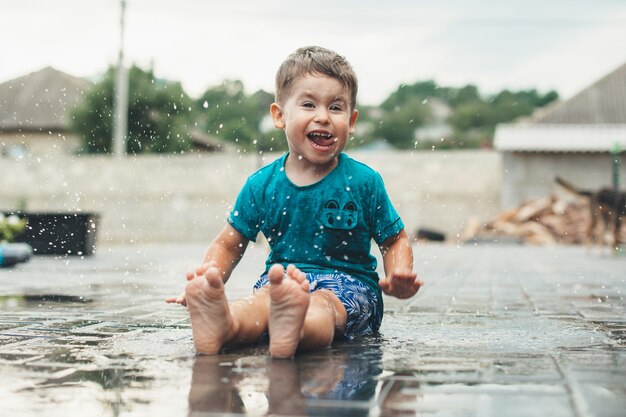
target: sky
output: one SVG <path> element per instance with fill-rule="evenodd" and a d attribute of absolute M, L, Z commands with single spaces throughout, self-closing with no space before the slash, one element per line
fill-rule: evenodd
<path fill-rule="evenodd" d="M 319 45 L 332 49 L 345 56 L 354 68 L 359 79 L 359 102 L 372 105 L 379 104 L 400 85 L 426 80 L 453 87 L 474 84 L 485 94 L 492 94 L 506 88 L 514 90 L 536 88 L 542 93 L 554 89 L 564 98 L 568 98 L 626 62 L 626 0 L 441 0 L 435 1 L 413 0 L 319 0 L 306 2 L 294 0 L 233 0 L 228 2 L 209 0 L 126 0 L 124 45 L 125 63 L 138 65 L 145 69 L 152 66 L 158 77 L 179 81 L 192 97 L 198 97 L 207 89 L 229 78 L 242 80 L 249 94 L 261 88 L 273 93 L 275 72 L 284 58 L 300 46 Z M 50 66 L 76 76 L 93 78 L 104 72 L 109 65 L 116 64 L 121 42 L 120 30 L 121 0 L 0 0 L 0 83 Z"/>

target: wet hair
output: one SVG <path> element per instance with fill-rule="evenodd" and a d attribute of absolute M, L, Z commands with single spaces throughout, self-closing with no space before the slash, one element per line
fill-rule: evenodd
<path fill-rule="evenodd" d="M 337 79 L 350 93 L 350 106 L 353 111 L 356 106 L 356 99 L 358 87 L 358 83 L 356 75 L 351 66 L 344 57 L 328 49 L 317 46 L 308 46 L 297 49 L 294 53 L 289 55 L 279 68 L 276 75 L 276 102 L 283 103 L 297 79 L 308 74 L 323 75 Z"/>

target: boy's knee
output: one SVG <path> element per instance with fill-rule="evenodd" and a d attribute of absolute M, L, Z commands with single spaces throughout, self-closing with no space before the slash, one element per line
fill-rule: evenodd
<path fill-rule="evenodd" d="M 329 290 L 324 289 L 317 292 L 326 299 L 327 305 L 335 316 L 337 321 L 342 322 L 345 326 L 345 322 L 347 319 L 347 313 L 346 309 L 344 305 L 341 301 L 333 292 Z"/>
<path fill-rule="evenodd" d="M 347 313 L 345 308 L 341 302 L 335 294 L 328 290 L 317 290 L 312 295 L 307 317 L 312 322 L 323 323 L 335 330 L 333 331 L 341 330 L 345 327 L 347 320 Z"/>

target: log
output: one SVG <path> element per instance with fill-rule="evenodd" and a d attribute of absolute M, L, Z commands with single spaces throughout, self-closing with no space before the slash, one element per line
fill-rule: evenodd
<path fill-rule="evenodd" d="M 546 245 L 559 244 L 580 244 L 586 242 L 586 231 L 590 222 L 590 215 L 589 200 L 566 198 L 553 195 L 524 202 L 518 206 L 503 211 L 481 225 L 476 218 L 469 219 L 459 239 L 461 241 L 467 241 L 477 238 L 516 237 L 530 244 Z M 623 222 L 620 232 L 621 240 L 626 242 L 626 222 Z"/>

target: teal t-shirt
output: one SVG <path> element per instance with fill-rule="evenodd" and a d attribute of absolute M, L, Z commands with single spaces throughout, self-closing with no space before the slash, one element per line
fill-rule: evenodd
<path fill-rule="evenodd" d="M 405 226 L 389 200 L 382 178 L 376 171 L 342 153 L 334 170 L 317 183 L 306 186 L 297 186 L 290 181 L 285 172 L 284 165 L 288 154 L 252 174 L 244 185 L 228 218 L 229 223 L 247 239 L 255 241 L 258 233 L 263 233 L 269 243 L 271 251 L 266 261 L 266 274 L 272 264 L 279 263 L 285 266 L 292 263 L 304 272 L 327 273 L 343 272 L 363 281 L 380 295 L 376 259 L 370 252 L 372 238 L 379 244 L 400 232 Z"/>

